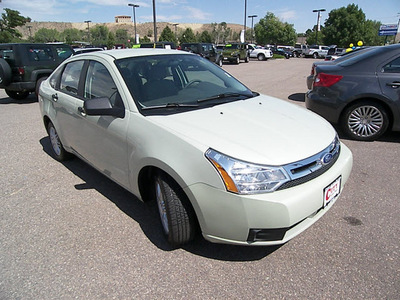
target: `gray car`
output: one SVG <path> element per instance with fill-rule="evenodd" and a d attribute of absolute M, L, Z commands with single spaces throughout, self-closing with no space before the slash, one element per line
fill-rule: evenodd
<path fill-rule="evenodd" d="M 340 124 L 347 135 L 355 140 L 375 140 L 381 136 L 389 129 L 400 132 L 400 44 L 372 48 L 355 55 L 349 56 L 347 59 L 333 63 L 315 65 L 313 69 L 312 85 L 306 96 L 306 104 L 307 108 L 319 114 L 332 123 Z"/>

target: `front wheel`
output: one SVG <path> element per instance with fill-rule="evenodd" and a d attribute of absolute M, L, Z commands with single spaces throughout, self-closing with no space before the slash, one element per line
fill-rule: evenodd
<path fill-rule="evenodd" d="M 169 243 L 173 246 L 180 246 L 192 240 L 194 237 L 195 230 L 194 213 L 188 199 L 179 186 L 174 180 L 164 173 L 161 173 L 156 176 L 154 183 L 155 194 L 162 227 L 165 235 Z"/>
<path fill-rule="evenodd" d="M 241 57 L 237 56 L 235 62 L 237 64 L 241 63 L 240 62 L 240 58 Z"/>
<path fill-rule="evenodd" d="M 317 59 L 319 56 L 317 52 L 314 52 L 313 57 L 315 59 Z"/>
<path fill-rule="evenodd" d="M 257 58 L 260 62 L 261 61 L 265 60 L 265 55 L 263 54 L 258 54 Z"/>
<path fill-rule="evenodd" d="M 353 139 L 364 141 L 371 141 L 375 140 L 384 134 L 388 128 L 389 122 L 388 116 L 386 111 L 380 104 L 369 101 L 365 101 L 358 103 L 351 106 L 345 110 L 342 121 L 342 126 L 346 134 Z"/>

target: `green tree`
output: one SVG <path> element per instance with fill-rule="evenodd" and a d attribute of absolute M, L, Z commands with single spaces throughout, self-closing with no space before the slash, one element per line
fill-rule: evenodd
<path fill-rule="evenodd" d="M 75 41 L 81 41 L 85 35 L 85 33 L 81 30 L 79 30 L 75 28 L 67 28 L 60 34 L 61 40 L 68 44 L 72 44 Z"/>
<path fill-rule="evenodd" d="M 212 23 L 212 30 L 211 34 L 213 42 L 217 44 L 226 43 L 229 38 L 232 34 L 232 32 L 231 28 L 228 28 L 226 22 L 222 22 L 218 24 L 216 23 Z"/>
<path fill-rule="evenodd" d="M 107 38 L 106 42 L 102 44 L 98 44 L 98 45 L 102 45 L 106 44 L 108 49 L 113 49 L 114 45 L 115 47 L 116 42 L 114 33 L 110 31 L 111 32 L 108 32 Z"/>
<path fill-rule="evenodd" d="M 192 43 L 197 42 L 196 39 L 195 35 L 192 29 L 190 28 L 186 28 L 186 30 L 180 35 L 179 40 L 182 43 Z"/>
<path fill-rule="evenodd" d="M 276 44 L 291 45 L 296 42 L 297 36 L 293 24 L 289 24 L 285 22 L 280 21 L 273 13 L 267 12 L 266 16 L 263 18 L 254 26 L 255 36 L 257 43 L 262 45 L 269 44 Z"/>
<path fill-rule="evenodd" d="M 90 29 L 90 40 L 91 44 L 99 46 L 104 45 L 108 45 L 109 33 L 109 32 L 108 28 L 104 25 L 97 25 Z M 114 42 L 112 44 L 114 47 L 115 43 L 115 37 L 113 33 L 114 38 Z"/>
<path fill-rule="evenodd" d="M 129 39 L 128 35 L 127 30 L 123 29 L 117 29 L 115 33 L 115 39 L 117 44 L 125 44 L 127 43 Z"/>
<path fill-rule="evenodd" d="M 146 35 L 146 36 L 140 38 L 140 43 L 149 43 L 150 42 L 150 38 Z"/>
<path fill-rule="evenodd" d="M 212 37 L 210 33 L 206 30 L 204 31 L 199 35 L 197 39 L 198 39 L 198 42 L 208 43 L 212 43 L 213 41 L 212 42 Z"/>
<path fill-rule="evenodd" d="M 172 42 L 177 43 L 175 36 L 175 35 L 172 30 L 171 30 L 169 26 L 166 26 L 163 30 L 159 38 L 159 41 L 168 42 Z"/>
<path fill-rule="evenodd" d="M 356 44 L 358 41 L 362 41 L 366 44 L 371 45 L 377 45 L 383 43 L 383 38 L 378 38 L 378 31 L 380 23 L 378 22 L 367 20 L 364 13 L 361 8 L 354 4 L 350 4 L 346 7 L 343 7 L 330 11 L 328 19 L 325 21 L 325 25 L 323 29 L 324 38 L 324 42 L 326 45 L 335 44 L 341 47 L 348 47 L 350 43 Z"/>
<path fill-rule="evenodd" d="M 316 32 L 317 28 L 317 25 L 315 25 L 313 29 L 314 30 L 308 29 L 306 32 L 306 43 L 309 45 L 321 45 L 325 44 L 324 33 L 324 28 L 325 27 L 321 26 L 321 31 L 318 32 L 318 37 L 317 36 Z M 328 43 L 327 45 L 332 45 Z M 318 42 L 316 39 L 318 38 Z"/>
<path fill-rule="evenodd" d="M 34 41 L 38 43 L 44 43 L 60 41 L 60 33 L 55 29 L 40 28 L 35 34 L 34 37 Z"/>
<path fill-rule="evenodd" d="M 2 13 L 2 17 L 0 20 L 0 43 L 5 43 L 13 41 L 18 39 L 22 37 L 21 33 L 16 30 L 16 27 L 25 25 L 26 23 L 31 21 L 32 19 L 21 16 L 19 12 L 15 10 L 4 8 L 5 13 Z"/>

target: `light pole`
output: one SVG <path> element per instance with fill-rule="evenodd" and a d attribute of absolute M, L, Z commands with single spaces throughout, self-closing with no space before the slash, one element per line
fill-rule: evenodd
<path fill-rule="evenodd" d="M 257 18 L 257 15 L 252 15 L 247 17 L 252 19 L 251 32 L 251 43 L 253 43 L 254 31 L 253 27 L 254 28 L 253 24 L 254 25 L 253 21 L 256 16 Z"/>
<path fill-rule="evenodd" d="M 154 42 L 157 42 L 157 34 L 156 19 L 156 15 L 155 0 L 152 0 L 153 4 L 153 19 L 154 35 Z"/>
<path fill-rule="evenodd" d="M 326 9 L 315 9 L 317 10 L 313 10 L 313 12 L 317 12 L 318 13 L 317 20 L 316 38 L 316 43 L 314 44 L 318 44 L 318 32 L 320 29 L 320 20 L 321 16 L 320 13 L 326 11 Z"/>
<path fill-rule="evenodd" d="M 171 24 L 175 27 L 175 36 L 176 42 L 178 42 L 177 37 L 177 26 L 180 24 L 178 23 L 173 23 L 175 24 Z"/>
<path fill-rule="evenodd" d="M 87 23 L 88 36 L 89 44 L 91 43 L 90 38 L 90 28 L 89 23 L 92 21 L 88 20 L 83 22 L 86 23 Z"/>
<path fill-rule="evenodd" d="M 135 39 L 135 44 L 138 44 L 137 33 L 136 25 L 136 21 L 135 8 L 139 7 L 140 6 L 132 3 L 129 3 L 128 6 L 131 6 L 133 10 L 134 25 Z"/>
<path fill-rule="evenodd" d="M 243 27 L 245 33 L 246 30 L 246 22 L 247 8 L 247 0 L 245 0 L 244 15 L 244 29 Z"/>

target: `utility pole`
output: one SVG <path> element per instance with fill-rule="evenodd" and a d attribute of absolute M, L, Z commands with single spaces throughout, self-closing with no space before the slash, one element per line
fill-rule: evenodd
<path fill-rule="evenodd" d="M 320 20 L 321 16 L 320 13 L 326 11 L 326 9 L 316 9 L 318 10 L 313 10 L 313 12 L 317 12 L 318 13 L 317 20 L 316 38 L 316 41 L 315 43 L 317 46 L 318 42 L 318 31 L 320 31 Z"/>

